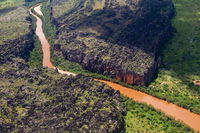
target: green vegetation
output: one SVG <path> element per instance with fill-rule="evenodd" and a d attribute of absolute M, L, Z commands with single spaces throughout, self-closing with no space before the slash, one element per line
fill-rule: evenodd
<path fill-rule="evenodd" d="M 170 36 L 172 29 L 170 23 L 170 19 L 172 16 L 174 11 L 173 4 L 167 0 L 162 1 L 158 0 L 153 0 L 152 2 L 140 0 L 139 1 L 125 2 L 122 0 L 87 0 L 83 1 L 77 6 L 72 6 L 68 12 L 62 14 L 62 8 L 58 8 L 56 7 L 61 6 L 70 1 L 63 0 L 61 3 L 56 0 L 52 2 L 57 4 L 51 4 L 53 13 L 51 14 L 60 14 L 63 16 L 54 19 L 57 29 L 58 36 L 56 42 L 57 46 L 61 46 L 62 53 L 65 59 L 67 59 L 73 62 L 80 63 L 83 67 L 92 72 L 100 73 L 112 77 L 117 77 L 123 81 L 132 84 L 142 85 L 147 84 L 151 81 L 158 63 L 155 59 L 155 54 L 162 42 Z M 154 11 L 155 5 L 157 9 Z M 150 18 L 144 16 L 151 16 Z M 160 5 L 153 4 L 155 3 Z"/>
<path fill-rule="evenodd" d="M 111 75 L 113 76 L 116 71 L 132 72 L 139 75 L 143 75 L 144 73 L 148 73 L 149 68 L 153 65 L 154 61 L 153 57 L 142 50 L 135 48 L 131 49 L 122 46 L 116 43 L 115 44 L 111 43 L 117 36 L 117 35 L 121 30 L 132 22 L 133 16 L 131 17 L 132 11 L 127 11 L 123 8 L 120 7 L 125 4 L 121 1 L 115 3 L 111 0 L 106 1 L 108 6 L 105 6 L 105 0 L 88 0 L 84 1 L 78 6 L 74 6 L 79 4 L 74 1 L 73 6 L 69 6 L 67 3 L 71 1 L 65 1 L 65 0 L 61 3 L 55 0 L 52 3 L 54 18 L 57 14 L 64 15 L 62 8 L 58 8 L 59 6 L 63 6 L 65 5 L 71 7 L 67 11 L 71 11 L 70 14 L 64 16 L 56 19 L 58 23 L 58 27 L 57 31 L 59 31 L 59 36 L 56 43 L 60 44 L 62 46 L 62 50 L 66 50 L 70 52 L 71 49 L 80 54 L 75 56 L 80 56 L 84 55 L 88 57 L 88 59 L 83 58 L 86 60 L 86 64 L 88 69 L 90 68 L 89 61 L 91 62 L 95 60 L 94 57 L 98 57 L 100 61 L 103 60 L 101 64 L 97 64 L 93 66 L 97 73 L 101 66 L 107 66 L 108 68 L 113 70 L 113 72 L 109 72 L 106 70 L 100 71 L 106 75 Z M 80 62 L 80 60 L 75 60 L 67 58 L 71 61 L 76 62 Z M 112 3 L 116 8 L 112 10 Z M 95 10 L 98 9 L 105 9 L 106 10 Z M 112 63 L 112 66 L 107 65 Z M 130 4 L 126 6 L 131 6 Z M 70 29 L 74 29 L 71 31 Z M 82 36 L 84 33 L 84 37 Z M 72 54 L 68 53 L 66 54 Z"/>
<path fill-rule="evenodd" d="M 50 8 L 50 1 L 46 2 L 44 2 L 41 7 L 41 9 L 44 15 L 43 21 L 44 21 L 43 25 L 43 29 L 46 36 L 50 44 L 53 45 L 56 37 L 56 27 L 55 25 L 51 23 Z"/>
<path fill-rule="evenodd" d="M 0 0 L 0 13 L 4 10 L 2 9 L 17 7 L 15 6 L 23 5 L 24 4 L 24 0 Z"/>
<path fill-rule="evenodd" d="M 182 24 L 182 20 L 180 19 L 179 12 L 181 12 L 182 17 L 186 14 L 188 14 L 186 7 L 190 5 L 190 1 L 186 2 L 174 1 L 177 8 L 177 15 L 172 22 L 177 30 L 175 37 L 163 50 L 164 54 L 164 61 L 165 65 L 163 69 L 159 71 L 158 77 L 148 88 L 142 87 L 144 88 L 136 88 L 153 95 L 172 102 L 182 106 L 190 109 L 195 112 L 199 113 L 199 96 L 200 92 L 199 91 L 199 87 L 195 87 L 191 84 L 191 80 L 200 78 L 198 75 L 197 65 L 196 67 L 197 60 L 192 59 L 188 60 L 184 58 L 178 62 L 178 59 L 181 59 L 183 55 L 179 56 L 175 56 L 176 51 L 179 50 L 181 51 L 188 50 L 188 46 L 186 42 L 181 40 L 188 37 L 191 28 L 187 28 L 187 26 L 179 27 L 180 23 Z M 127 132 L 139 131 L 150 132 L 173 132 L 177 131 L 186 132 L 193 132 L 189 130 L 189 129 L 169 118 L 151 108 L 147 107 L 147 106 L 135 103 L 128 100 L 126 103 L 128 110 L 127 115 L 125 116 Z M 85 70 L 78 64 L 67 61 L 63 58 L 59 57 L 54 57 L 53 60 L 54 64 L 64 70 L 75 72 L 81 74 L 91 74 Z M 55 37 L 55 29 L 49 27 L 52 27 L 50 16 L 46 16 L 47 15 L 44 11 L 50 12 L 48 8 L 45 9 L 43 4 L 42 9 L 44 14 L 46 18 L 44 20 L 48 25 L 44 25 L 45 33 L 53 45 Z M 188 71 L 191 69 L 180 69 L 182 67 L 178 65 L 180 63 L 189 65 L 189 63 L 194 64 L 194 69 L 191 70 L 194 72 Z M 104 76 L 97 74 L 93 74 L 99 76 L 105 79 L 110 79 Z M 180 42 L 184 44 L 183 47 L 180 47 Z M 182 39 L 176 42 L 175 38 Z M 185 75 L 190 73 L 191 78 Z M 187 13 L 182 12 L 183 8 Z M 199 28 L 193 28 L 194 31 Z M 166 49 L 170 49 L 171 53 Z M 133 86 L 125 85 L 128 86 L 133 88 Z M 199 25 L 195 22 L 196 26 Z M 53 36 L 53 40 L 51 37 L 48 36 Z M 190 49 L 193 51 L 196 49 Z M 179 66 L 179 70 L 176 66 Z M 132 127 L 138 127 L 134 129 Z M 194 48 L 198 49 L 197 46 Z M 185 31 L 182 33 L 181 31 Z M 185 74 L 182 72 L 186 72 Z M 178 29 L 181 28 L 182 30 Z M 195 4 L 198 5 L 198 3 Z"/>
<path fill-rule="evenodd" d="M 162 69 L 159 71 L 157 79 L 147 88 L 146 92 L 150 93 L 179 105 L 191 110 L 192 111 L 200 114 L 200 87 L 198 86 L 195 87 L 192 83 L 193 80 L 200 80 L 200 60 L 199 62 L 200 54 L 200 18 L 200 4 L 199 0 L 173 0 L 174 4 L 176 8 L 176 15 L 172 22 L 173 22 L 173 25 L 177 32 L 174 34 L 174 38 L 163 48 L 163 60 L 164 64 Z"/>
<path fill-rule="evenodd" d="M 32 48 L 32 33 L 30 29 L 31 24 L 30 22 L 30 18 L 26 7 L 24 5 L 23 7 L 24 1 L 20 0 L 1 0 L 0 3 L 0 61 L 1 63 L 5 62 L 11 58 L 13 57 L 17 57 L 28 58 L 29 52 Z"/>
<path fill-rule="evenodd" d="M 200 32 L 199 28 L 200 26 L 200 22 L 199 18 L 200 14 L 198 11 L 200 7 L 198 0 L 189 0 L 191 1 L 183 0 L 174 0 L 176 11 L 176 15 L 172 21 L 174 27 L 177 31 L 175 34 L 173 39 L 164 47 L 162 52 L 163 54 L 164 65 L 162 69 L 159 70 L 158 77 L 147 87 L 136 87 L 108 78 L 105 76 L 98 76 L 104 79 L 108 79 L 119 83 L 125 86 L 139 90 L 160 98 L 174 103 L 188 109 L 192 111 L 200 114 L 200 87 L 192 85 L 192 81 L 196 79 L 200 79 L 200 64 L 198 59 L 200 56 L 199 48 L 200 36 Z M 81 68 L 78 64 L 74 65 L 71 65 L 69 61 L 64 61 L 63 58 L 59 65 L 57 61 L 57 65 L 63 69 L 75 72 L 80 70 L 80 68 L 83 73 L 87 72 Z M 98 73 L 94 76 L 99 75 Z M 74 68 L 70 67 L 74 66 Z"/>
<path fill-rule="evenodd" d="M 29 7 L 33 6 L 39 3 L 41 3 L 46 1 L 48 0 L 25 0 L 26 6 Z"/>
<path fill-rule="evenodd" d="M 27 48 L 27 45 L 21 45 L 19 44 L 29 42 L 25 39 L 33 39 L 31 33 L 30 36 L 25 37 L 16 41 L 16 42 L 10 44 L 6 51 L 0 47 L 0 53 L 4 51 L 4 55 L 0 54 L 0 59 L 9 56 L 9 52 L 13 53 L 14 55 L 4 62 L 0 64 L 0 128 L 1 132 L 42 132 L 40 131 L 49 132 L 59 132 L 64 130 L 70 132 L 95 132 L 99 131 L 108 132 L 124 131 L 124 123 L 122 115 L 124 109 L 119 101 L 121 100 L 120 96 L 118 93 L 102 83 L 94 81 L 92 78 L 80 76 L 73 77 L 59 74 L 52 70 L 40 67 L 35 67 L 36 66 L 40 66 L 42 57 L 41 47 L 39 42 L 35 35 L 35 47 L 30 55 L 29 65 L 34 67 L 29 67 L 27 63 L 21 58 L 16 58 L 15 54 L 21 54 L 24 56 L 30 52 L 30 48 Z M 27 52 L 21 52 L 15 47 L 22 49 Z M 33 25 L 33 29 L 35 29 L 35 25 Z M 33 43 L 31 41 L 28 46 Z"/>
<path fill-rule="evenodd" d="M 126 132 L 129 133 L 142 133 L 140 132 L 147 133 L 187 133 L 185 132 L 190 133 L 194 132 L 189 128 L 174 120 L 170 118 L 150 107 L 146 105 L 137 103 L 130 99 L 126 99 L 125 102 L 125 104 L 127 108 L 127 113 L 125 117 L 125 122 Z"/>
<path fill-rule="evenodd" d="M 43 26 L 44 32 L 49 42 L 49 43 L 53 45 L 55 38 L 55 31 L 56 27 L 52 24 L 51 25 L 50 16 L 50 10 L 48 2 L 43 2 L 41 9 L 44 15 L 44 17 L 41 16 L 34 11 L 34 9 L 32 9 L 33 14 L 34 13 L 44 21 Z M 35 34 L 34 36 L 34 49 L 31 51 L 29 60 L 28 64 L 33 67 L 38 66 L 42 66 L 42 59 L 43 57 L 42 53 L 42 49 L 40 41 L 39 41 L 37 36 Z M 36 18 L 32 17 L 33 22 L 32 23 L 32 27 L 34 31 L 36 27 L 35 26 L 35 19 Z M 33 1 L 32 5 L 34 5 L 41 2 L 42 1 Z"/>
<path fill-rule="evenodd" d="M 28 64 L 31 66 L 35 66 L 33 67 L 38 66 L 42 66 L 42 61 L 43 57 L 42 54 L 43 56 L 42 51 L 41 44 L 39 40 L 38 41 L 38 36 L 37 38 L 35 34 L 34 36 L 34 49 L 31 51 Z"/>
<path fill-rule="evenodd" d="M 31 68 L 26 64 L 24 60 L 14 58 L 4 64 L 0 65 L 0 115 L 0 120 L 1 132 L 50 132 L 48 131 L 57 132 L 61 131 L 74 132 L 72 131 L 81 132 L 94 132 L 101 131 L 110 132 L 123 131 L 124 123 L 122 113 L 124 110 L 122 104 L 118 101 L 121 100 L 119 95 L 115 96 L 117 92 L 99 82 L 97 82 L 88 77 L 78 76 L 74 77 L 66 76 L 57 73 L 53 70 L 40 67 L 35 67 Z"/>
<path fill-rule="evenodd" d="M 64 70 L 87 76 L 89 76 L 100 79 L 103 79 L 115 82 L 121 82 L 117 80 L 110 78 L 110 77 L 95 73 L 90 72 L 84 69 L 80 64 L 66 60 L 61 56 L 53 56 L 53 45 L 55 41 L 56 35 L 56 29 L 55 25 L 51 23 L 50 8 L 49 9 L 50 3 L 50 1 L 49 1 L 42 4 L 41 9 L 44 15 L 43 21 L 44 21 L 43 25 L 43 29 L 46 36 L 49 42 L 52 47 L 51 48 L 51 58 L 54 65 L 63 70 Z M 126 83 L 122 83 L 122 82 L 120 83 L 124 84 Z"/>
<path fill-rule="evenodd" d="M 34 33 L 34 38 L 33 36 L 34 42 L 34 48 L 30 53 L 29 61 L 28 62 L 29 66 L 33 67 L 42 66 L 43 55 L 42 50 L 41 43 L 36 35 Z M 35 32 L 36 26 L 36 21 L 35 17 L 31 16 L 32 22 L 32 28 Z M 32 11 L 33 13 L 33 10 Z"/>
<path fill-rule="evenodd" d="M 0 10 L 0 29 L 0 44 L 4 44 L 4 42 L 2 41 L 10 40 L 18 38 L 23 35 L 27 34 L 29 32 L 29 28 L 30 24 L 27 20 L 27 19 L 29 15 L 28 15 L 26 7 L 22 6 L 23 2 L 21 1 L 16 0 L 10 1 L 11 0 L 6 0 L 1 2 L 0 1 L 0 5 L 2 4 L 1 8 L 5 8 L 2 10 Z M 5 5 L 5 6 L 2 5 L 6 4 Z"/>
<path fill-rule="evenodd" d="M 53 11 L 54 9 L 53 13 L 54 12 L 53 16 L 56 18 L 60 17 L 61 16 L 66 13 L 72 9 L 72 7 L 76 6 L 79 1 L 80 3 L 80 0 L 66 0 L 62 1 L 54 0 L 53 3 L 55 5 Z"/>

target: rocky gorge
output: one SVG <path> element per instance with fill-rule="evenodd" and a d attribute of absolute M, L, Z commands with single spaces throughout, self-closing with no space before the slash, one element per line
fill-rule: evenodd
<path fill-rule="evenodd" d="M 23 59 L 15 58 L 0 66 L 0 131 L 5 132 L 48 132 L 62 132 L 66 131 L 73 132 L 89 132 L 93 131 L 101 133 L 123 131 L 124 129 L 124 121 L 122 116 L 125 112 L 123 105 L 120 103 L 121 99 L 119 92 L 112 89 L 102 83 L 93 80 L 92 78 L 80 76 L 73 77 L 64 75 L 64 76 L 57 73 L 53 70 L 49 70 L 41 67 L 34 68 L 30 68 Z"/>
<path fill-rule="evenodd" d="M 7 60 L 11 60 L 11 58 L 16 57 L 20 57 L 27 60 L 29 55 L 29 50 L 30 52 L 33 48 L 34 47 L 33 42 L 33 32 L 30 31 L 28 34 L 21 36 L 18 38 L 17 39 L 4 41 L 4 44 L 0 45 L 0 50 L 1 48 L 0 55 L 0 63 L 3 63 L 7 61 Z"/>
<path fill-rule="evenodd" d="M 43 14 L 40 9 L 40 5 L 35 5 L 33 11 L 31 7 L 29 12 L 37 21 L 34 23 L 36 24 L 35 35 L 37 35 L 39 40 L 33 40 L 36 41 L 40 41 L 41 47 L 34 43 L 34 50 L 27 49 L 22 45 L 18 45 L 20 50 L 26 49 L 26 52 L 21 54 L 16 50 L 16 55 L 14 51 L 16 43 L 26 42 L 26 37 L 19 39 L 7 51 L 11 50 L 11 54 L 4 54 L 5 58 L 0 65 L 0 131 L 3 132 L 126 132 L 140 132 L 147 131 L 154 132 L 158 131 L 169 132 L 175 131 L 184 132 L 192 132 L 192 130 L 168 117 L 158 111 L 158 112 L 151 108 L 134 102 L 132 100 L 148 104 L 161 111 L 167 115 L 183 122 L 195 130 L 200 130 L 198 124 L 200 120 L 199 115 L 193 113 L 172 103 L 167 102 L 139 91 L 134 90 L 109 81 L 95 79 L 94 81 L 91 77 L 76 74 L 72 75 L 67 74 L 68 71 L 59 70 L 56 66 L 48 65 L 46 66 L 42 60 L 32 60 L 33 58 L 27 58 L 31 51 L 30 57 L 40 54 L 34 58 L 36 58 L 40 56 L 45 60 L 51 63 L 51 58 L 46 58 L 46 55 L 50 53 L 49 43 L 43 32 L 43 28 L 42 26 L 46 21 L 41 14 Z M 144 49 L 142 50 L 135 47 L 112 47 L 113 42 L 107 45 L 105 39 L 100 40 L 98 46 L 110 48 L 118 54 L 122 54 L 118 50 L 122 48 L 123 54 L 134 52 L 136 56 L 141 58 L 144 57 L 150 61 L 151 59 L 147 53 L 143 53 Z M 54 48 L 54 56 L 62 56 L 63 53 L 61 44 L 55 43 Z M 79 39 L 88 44 L 94 45 L 96 40 L 92 34 L 89 38 Z M 94 9 L 101 9 L 103 6 L 105 1 L 95 1 L 98 2 L 92 5 Z M 96 50 L 92 54 L 98 53 L 98 49 L 86 49 L 91 46 L 87 44 L 87 47 L 81 46 L 88 53 L 92 52 L 89 50 Z M 25 60 L 23 58 L 30 60 L 42 62 L 33 66 Z M 140 60 L 135 60 L 131 57 L 133 64 L 141 63 Z M 121 98 L 119 92 L 132 99 Z M 131 76 L 127 76 L 126 81 L 132 81 Z M 110 56 L 104 56 L 103 60 L 109 60 Z M 72 1 L 68 1 L 70 5 L 73 6 Z M 63 13 L 61 10 L 56 16 Z M 34 53 L 35 51 L 41 49 L 41 51 Z M 94 32 L 92 28 L 88 30 Z M 140 69 L 135 70 L 140 73 Z M 32 39 L 34 36 L 28 36 Z M 76 55 L 80 54 L 75 51 Z M 42 46 L 46 44 L 46 48 Z M 70 48 L 74 48 L 72 44 Z M 58 3 L 63 1 L 58 0 Z M 96 55 L 95 58 L 99 59 Z M 5 56 L 11 56 L 8 58 Z M 62 76 L 60 71 L 62 71 Z"/>
<path fill-rule="evenodd" d="M 63 75 L 60 74 L 54 70 L 47 69 L 41 66 L 30 66 L 28 62 L 30 60 L 29 56 L 31 52 L 35 47 L 34 30 L 34 26 L 30 26 L 32 21 L 28 12 L 28 8 L 24 7 L 22 0 L 22 5 L 4 10 L 9 12 L 0 12 L 0 27 L 2 27 L 0 33 L 5 33 L 5 36 L 1 35 L 0 46 L 0 132 L 6 133 L 15 132 L 62 132 L 66 131 L 75 132 L 109 132 L 124 131 L 124 121 L 123 116 L 126 111 L 121 101 L 122 99 L 118 91 L 116 91 L 104 84 L 93 80 L 92 78 L 79 75 L 75 77 Z"/>
<path fill-rule="evenodd" d="M 8 60 L 14 57 L 21 57 L 25 59 L 28 59 L 29 53 L 33 48 L 33 32 L 31 28 L 31 19 L 29 15 L 25 6 L 21 5 L 15 7 L 2 9 L 0 12 L 0 29 L 1 27 L 0 34 L 1 34 L 0 41 L 0 63 L 6 62 Z"/>
<path fill-rule="evenodd" d="M 170 21 L 174 14 L 174 8 L 171 0 L 164 0 L 160 1 L 156 0 L 152 1 L 144 0 L 135 1 L 129 0 L 125 1 L 121 0 L 96 0 L 98 1 L 88 0 L 84 1 L 80 0 L 73 1 L 69 0 L 57 1 L 56 0 L 52 2 L 51 7 L 52 22 L 57 26 L 57 38 L 54 45 L 54 50 L 55 56 L 62 56 L 67 60 L 78 63 L 89 71 L 98 73 L 112 77 L 130 84 L 139 85 L 141 86 L 149 84 L 154 78 L 157 71 L 161 63 L 159 52 L 164 43 L 172 36 L 173 30 Z M 63 6 L 64 11 L 58 10 Z M 66 6 L 70 4 L 72 6 Z"/>

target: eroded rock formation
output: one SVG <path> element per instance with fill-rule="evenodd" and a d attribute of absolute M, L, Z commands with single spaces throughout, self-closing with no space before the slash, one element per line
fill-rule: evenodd
<path fill-rule="evenodd" d="M 30 50 L 32 50 L 34 46 L 33 45 L 33 33 L 30 31 L 31 32 L 18 38 L 17 39 L 4 41 L 4 44 L 0 45 L 0 63 L 2 63 L 8 60 L 9 60 L 14 57 L 21 57 L 25 59 L 27 59 L 27 58 L 29 55 Z"/>
<path fill-rule="evenodd" d="M 31 19 L 28 13 L 27 8 L 23 6 L 23 2 L 19 3 L 19 5 L 10 4 L 14 7 L 12 7 L 3 9 L 1 9 L 0 14 L 0 64 L 14 57 L 21 57 L 25 59 L 27 59 L 28 56 L 30 51 L 33 47 L 33 34 L 31 24 Z"/>
<path fill-rule="evenodd" d="M 103 83 L 95 81 L 91 78 L 82 76 L 70 77 L 64 76 L 57 73 L 53 70 L 49 70 L 41 67 L 33 68 L 29 68 L 23 59 L 16 58 L 6 62 L 4 65 L 0 65 L 0 131 L 3 132 L 97 132 L 101 133 L 114 132 L 119 132 L 124 130 L 124 121 L 122 115 L 125 111 L 123 105 L 120 103 L 121 99 L 119 92 L 112 89 Z"/>
<path fill-rule="evenodd" d="M 127 0 L 126 1 L 120 0 L 99 0 L 95 1 L 91 0 L 76 0 L 72 2 L 71 0 L 61 0 L 63 1 L 54 0 L 52 3 L 52 18 L 53 22 L 57 27 L 57 39 L 55 43 L 59 48 L 65 58 L 66 59 L 81 64 L 86 69 L 90 71 L 106 75 L 123 81 L 130 84 L 141 85 L 146 85 L 153 79 L 160 64 L 159 53 L 160 47 L 172 36 L 172 27 L 170 21 L 174 13 L 174 8 L 171 0 Z M 59 11 L 59 8 L 63 7 L 70 3 L 71 1 L 71 6 Z M 54 49 L 58 51 L 58 48 Z"/>

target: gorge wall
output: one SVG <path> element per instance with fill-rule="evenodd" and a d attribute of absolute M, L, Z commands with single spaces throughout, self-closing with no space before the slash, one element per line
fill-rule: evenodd
<path fill-rule="evenodd" d="M 1 32 L 0 41 L 0 132 L 6 133 L 15 132 L 32 132 L 97 132 L 102 133 L 124 131 L 124 121 L 123 116 L 126 110 L 124 108 L 121 97 L 118 91 L 116 91 L 104 84 L 93 80 L 92 78 L 79 75 L 75 77 L 59 74 L 54 70 L 45 68 L 41 66 L 31 66 L 25 59 L 30 60 L 29 53 L 36 51 L 31 49 L 36 45 L 33 39 L 34 35 L 30 25 L 31 21 L 27 8 L 21 5 L 16 6 L 3 12 L 0 11 L 0 34 Z M 12 0 L 12 2 L 17 2 L 20 0 Z"/>
<path fill-rule="evenodd" d="M 33 40 L 33 32 L 31 26 L 31 19 L 28 13 L 27 8 L 22 5 L 18 5 L 18 6 L 10 8 L 7 8 L 0 10 L 0 29 L 1 27 L 0 34 L 1 34 L 0 41 L 0 64 L 7 61 L 14 57 L 21 57 L 25 59 L 27 59 L 27 58 L 29 55 L 30 50 L 32 50 L 34 41 Z"/>
<path fill-rule="evenodd" d="M 5 41 L 5 43 L 1 45 L 0 46 L 1 51 L 0 52 L 0 63 L 7 62 L 5 61 L 9 60 L 14 57 L 21 57 L 25 59 L 28 59 L 29 53 L 33 48 L 34 47 L 33 44 L 34 40 L 33 42 L 33 33 L 31 32 L 18 38 L 13 40 L 9 40 Z"/>
<path fill-rule="evenodd" d="M 125 0 L 70 0 L 55 0 L 51 3 L 52 21 L 57 27 L 57 39 L 55 42 L 55 53 L 63 53 L 61 54 L 55 54 L 55 56 L 62 56 L 67 60 L 81 64 L 86 69 L 90 71 L 110 76 L 110 77 L 118 79 L 130 84 L 139 85 L 146 85 L 153 79 L 160 64 L 159 51 L 161 46 L 171 37 L 173 30 L 170 21 L 174 13 L 174 8 L 171 0 Z"/>
<path fill-rule="evenodd" d="M 24 60 L 19 58 L 14 58 L 0 66 L 0 130 L 5 133 L 16 132 L 89 132 L 93 132 L 102 133 L 124 131 L 124 124 L 123 115 L 125 112 L 124 107 L 121 102 L 121 98 L 119 92 L 114 90 L 102 83 L 95 81 L 89 77 L 79 76 L 73 77 L 59 74 L 52 70 L 40 67 L 30 68 Z"/>

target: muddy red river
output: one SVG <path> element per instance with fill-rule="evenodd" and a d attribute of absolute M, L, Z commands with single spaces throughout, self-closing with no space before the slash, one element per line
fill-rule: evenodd
<path fill-rule="evenodd" d="M 195 130 L 196 131 L 200 131 L 200 115 L 190 112 L 190 111 L 171 103 L 165 101 L 142 92 L 134 90 L 133 89 L 124 87 L 118 84 L 107 81 L 95 79 L 96 80 L 104 83 L 116 90 L 120 91 L 121 94 L 130 98 L 138 102 L 143 103 L 150 105 L 156 109 L 159 110 L 169 116 L 174 118 L 175 119 L 184 123 Z M 50 68 L 57 69 L 59 73 L 64 74 L 76 76 L 76 75 L 77 74 L 66 71 L 61 70 L 53 66 L 51 62 L 50 55 L 50 46 L 43 32 L 42 25 L 43 22 L 42 21 L 38 16 L 31 12 L 31 8 L 29 11 L 31 15 L 33 15 L 36 19 L 37 20 L 36 25 L 36 34 L 38 37 L 41 43 L 43 52 L 43 66 L 46 67 Z M 40 15 L 43 16 L 43 15 L 40 9 L 40 5 L 34 7 L 35 12 Z"/>

